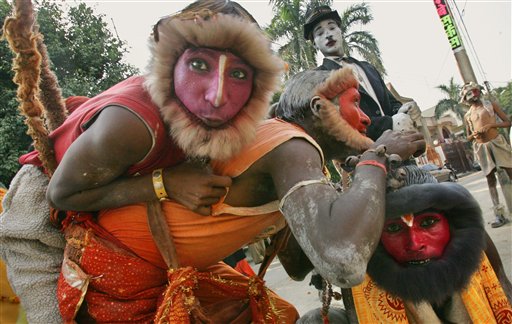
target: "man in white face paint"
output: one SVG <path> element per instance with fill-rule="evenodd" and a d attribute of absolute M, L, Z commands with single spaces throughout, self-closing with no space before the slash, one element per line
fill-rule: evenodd
<path fill-rule="evenodd" d="M 348 48 L 343 40 L 343 31 L 340 29 L 341 19 L 337 11 L 327 6 L 320 6 L 309 10 L 306 14 L 306 22 L 304 26 L 304 37 L 312 42 L 316 48 L 324 55 L 323 64 L 316 68 L 319 70 L 335 70 L 346 66 L 351 67 L 357 80 L 360 84 L 359 89 L 361 96 L 361 108 L 365 114 L 369 116 L 371 120 L 371 124 L 368 128 L 368 136 L 375 141 L 386 129 L 393 129 L 393 120 L 391 116 L 395 115 L 400 109 L 402 105 L 389 91 L 378 71 L 370 63 L 357 60 L 352 57 L 348 56 Z M 414 120 L 420 117 L 420 112 L 417 105 L 404 107 L 400 112 L 406 113 Z"/>

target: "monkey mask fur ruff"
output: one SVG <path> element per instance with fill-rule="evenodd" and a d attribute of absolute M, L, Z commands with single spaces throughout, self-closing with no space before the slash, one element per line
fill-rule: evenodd
<path fill-rule="evenodd" d="M 386 251 L 380 243 L 368 266 L 368 273 L 376 284 L 391 294 L 408 301 L 416 302 L 425 301 L 439 304 L 467 286 L 473 273 L 478 269 L 485 246 L 485 234 L 481 210 L 477 202 L 466 189 L 456 183 L 427 183 L 407 186 L 393 192 L 388 193 L 386 197 L 386 219 L 393 219 L 405 214 L 416 213 L 428 210 L 433 210 L 443 213 L 449 222 L 451 238 L 446 247 L 442 258 L 430 262 L 426 264 L 414 266 L 398 264 Z"/>
<path fill-rule="evenodd" d="M 305 118 L 314 118 L 316 126 L 321 129 L 324 133 L 343 143 L 352 149 L 361 150 L 368 149 L 374 141 L 355 130 L 341 115 L 337 99 L 345 90 L 352 88 L 358 88 L 358 83 L 353 74 L 351 68 L 343 68 L 332 71 L 324 71 L 314 70 L 301 72 L 289 80 L 286 88 L 281 97 L 280 101 L 275 110 L 274 115 L 288 121 L 296 123 L 300 125 Z"/>
<path fill-rule="evenodd" d="M 170 134 L 179 146 L 188 156 L 224 160 L 231 157 L 240 151 L 242 147 L 254 138 L 257 124 L 267 115 L 270 100 L 273 93 L 277 88 L 284 63 L 271 52 L 269 42 L 255 22 L 233 15 L 203 9 L 195 12 L 184 12 L 161 19 L 155 27 L 153 36 L 150 40 L 151 59 L 146 76 L 145 86 L 155 104 L 159 107 L 164 120 L 169 127 Z M 255 70 L 251 96 L 244 107 L 224 128 L 208 128 L 187 110 L 174 94 L 173 73 L 176 62 L 187 48 L 199 48 L 202 47 L 228 51 L 240 57 Z"/>

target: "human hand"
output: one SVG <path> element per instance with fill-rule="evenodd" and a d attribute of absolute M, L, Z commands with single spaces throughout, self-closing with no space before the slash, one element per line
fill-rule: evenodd
<path fill-rule="evenodd" d="M 163 174 L 165 187 L 170 198 L 177 201 L 196 213 L 206 216 L 211 214 L 211 206 L 219 201 L 222 197 L 226 195 L 228 189 L 232 183 L 231 177 L 214 175 L 208 166 L 198 162 L 185 162 L 177 166 L 165 170 Z"/>
<path fill-rule="evenodd" d="M 386 145 L 386 154 L 397 154 L 404 160 L 408 159 L 412 156 L 417 157 L 424 153 L 426 147 L 426 143 L 424 137 L 421 133 L 417 132 L 398 132 L 387 130 L 377 140 L 374 144 L 374 148 L 380 145 Z"/>
<path fill-rule="evenodd" d="M 492 127 L 490 126 L 492 125 L 488 124 L 483 126 L 477 131 L 475 132 L 479 135 L 484 134 Z"/>

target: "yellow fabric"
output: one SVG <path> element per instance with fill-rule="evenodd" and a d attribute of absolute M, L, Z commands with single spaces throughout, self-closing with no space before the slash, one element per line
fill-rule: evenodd
<path fill-rule="evenodd" d="M 474 323 L 512 323 L 512 309 L 506 298 L 505 294 L 485 254 L 484 255 L 479 270 L 472 276 L 469 287 L 461 292 L 461 297 L 470 317 Z M 377 286 L 367 274 L 363 283 L 353 288 L 352 291 L 356 312 L 360 323 L 409 323 L 406 315 L 403 301 L 399 298 L 395 298 Z"/>
<path fill-rule="evenodd" d="M 19 313 L 19 302 L 14 302 L 18 300 L 17 299 L 8 282 L 7 277 L 5 264 L 0 260 L 0 318 L 0 323 L 5 324 L 16 323 Z"/>
<path fill-rule="evenodd" d="M 15 294 L 11 288 L 7 279 L 6 267 L 3 261 L 0 260 L 0 319 L 0 323 L 5 324 L 16 323 L 19 313 L 19 303 Z M 0 202 L 2 201 L 5 194 L 7 190 L 3 188 L 0 188 Z M 0 212 L 2 212 L 2 205 L 0 204 Z"/>
<path fill-rule="evenodd" d="M 0 188 L 0 202 L 2 202 L 4 197 L 7 192 L 7 189 L 3 188 Z M 3 204 L 0 203 L 0 212 L 2 212 L 3 208 Z"/>
<path fill-rule="evenodd" d="M 408 323 L 405 311 L 403 300 L 394 297 L 378 287 L 367 274 L 362 284 L 352 288 L 352 292 L 355 308 L 359 322 L 362 323 L 395 323 L 399 324 Z"/>
<path fill-rule="evenodd" d="M 500 284 L 495 273 L 492 268 L 486 255 L 484 254 L 483 262 L 481 263 L 479 271 L 472 277 L 471 284 L 468 288 L 461 293 L 462 298 L 471 318 L 474 323 L 512 323 L 512 309 Z"/>

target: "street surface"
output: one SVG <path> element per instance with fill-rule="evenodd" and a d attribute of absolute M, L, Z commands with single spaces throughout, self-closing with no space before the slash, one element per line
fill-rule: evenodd
<path fill-rule="evenodd" d="M 492 204 L 488 190 L 487 183 L 485 178 L 481 171 L 461 176 L 459 176 L 459 184 L 467 188 L 479 203 L 482 209 L 486 229 L 493 240 L 501 256 L 508 277 L 512 280 L 512 222 L 499 228 L 491 228 L 489 223 L 494 220 L 494 216 L 492 208 Z M 298 310 L 301 315 L 312 309 L 321 307 L 321 302 L 319 299 L 317 290 L 313 286 L 309 286 L 310 276 L 309 274 L 303 282 L 297 282 L 290 279 L 276 258 L 269 268 L 265 277 L 266 285 L 283 298 L 293 304 Z M 504 203 L 504 199 L 498 182 L 498 189 L 500 196 L 500 202 Z M 333 300 L 332 306 L 341 306 L 342 303 Z M 250 264 L 257 270 L 258 265 Z M 512 218 L 510 212 L 506 217 Z"/>

